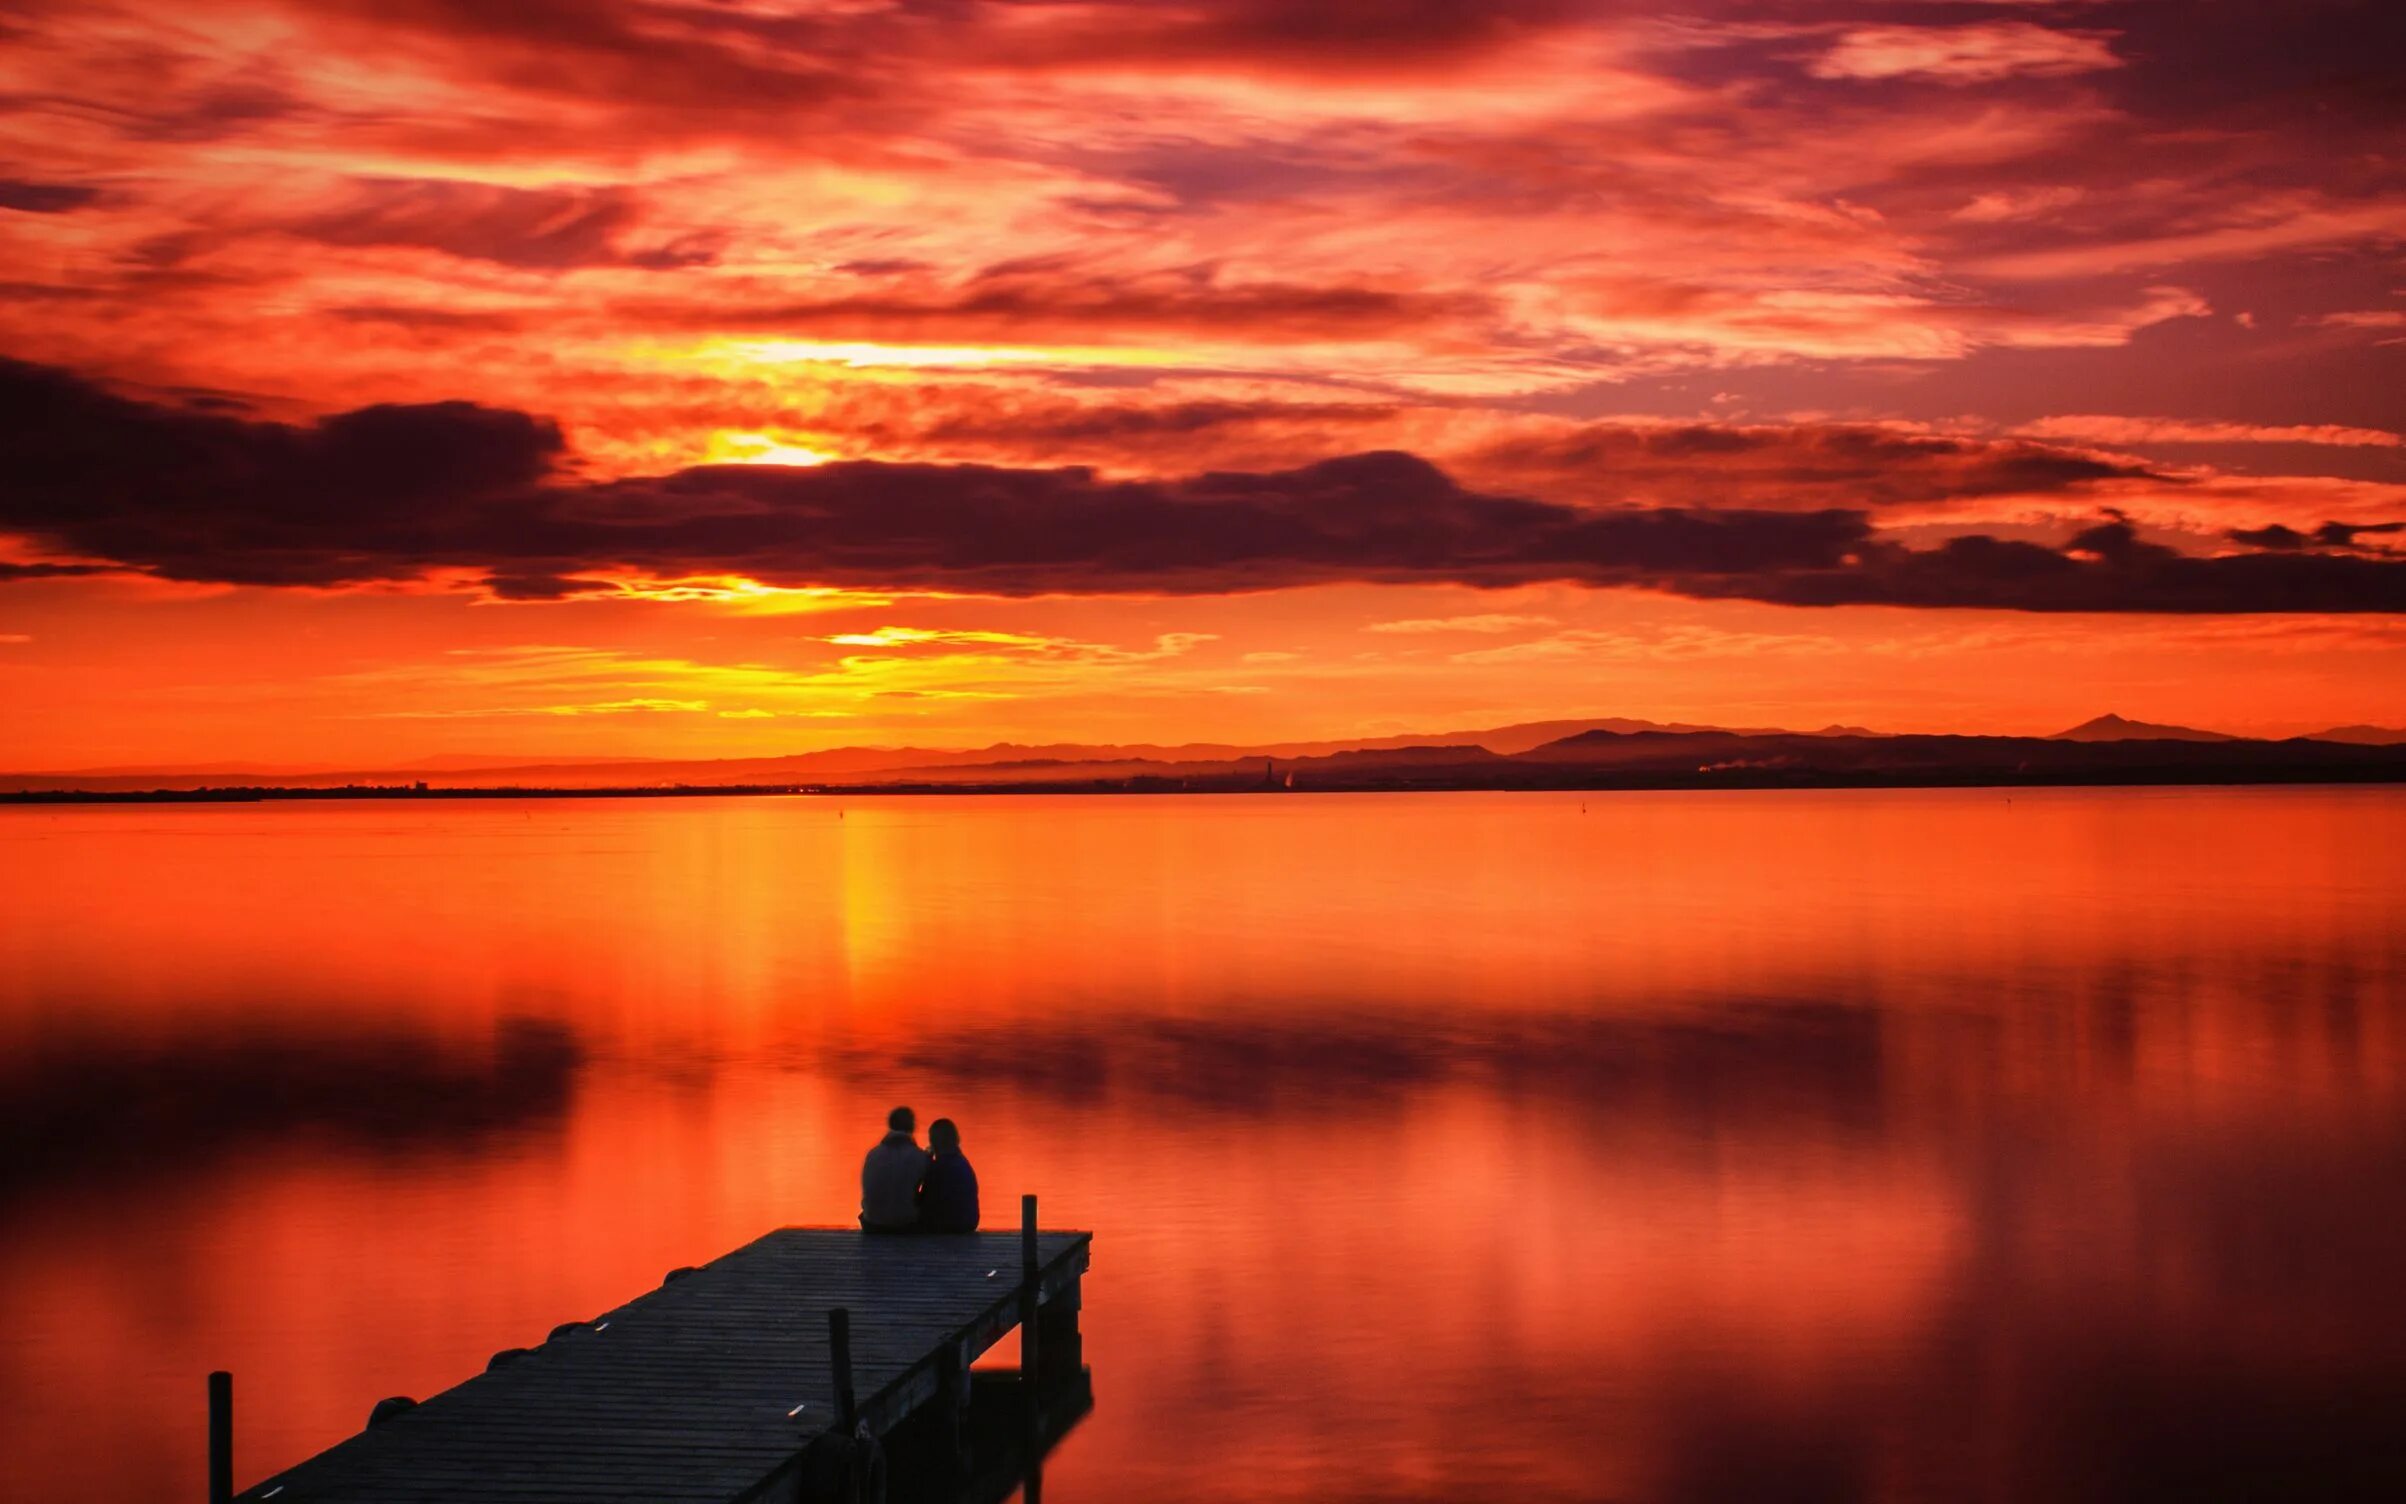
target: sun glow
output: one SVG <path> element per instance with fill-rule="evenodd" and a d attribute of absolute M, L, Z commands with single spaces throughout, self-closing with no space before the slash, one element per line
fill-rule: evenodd
<path fill-rule="evenodd" d="M 791 436 L 775 432 L 720 430 L 711 434 L 705 449 L 705 463 L 808 467 L 824 464 L 837 456 L 795 441 Z"/>
<path fill-rule="evenodd" d="M 738 607 L 749 613 L 775 613 L 829 611 L 885 607 L 899 597 L 880 592 L 864 592 L 825 586 L 778 586 L 735 574 L 668 578 L 618 576 L 609 579 L 619 598 L 671 603 L 706 603 Z"/>

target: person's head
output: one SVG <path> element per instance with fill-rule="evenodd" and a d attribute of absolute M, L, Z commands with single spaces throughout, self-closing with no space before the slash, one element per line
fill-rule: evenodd
<path fill-rule="evenodd" d="M 915 1113 L 909 1106 L 897 1106 L 890 1111 L 887 1119 L 889 1131 L 907 1134 L 914 1133 L 916 1125 Z"/>
<path fill-rule="evenodd" d="M 930 1124 L 928 1137 L 931 1150 L 944 1153 L 957 1153 L 960 1148 L 960 1135 L 957 1127 L 949 1118 L 940 1118 Z"/>

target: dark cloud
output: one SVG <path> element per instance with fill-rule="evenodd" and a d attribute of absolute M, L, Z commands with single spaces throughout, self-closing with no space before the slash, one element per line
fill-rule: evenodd
<path fill-rule="evenodd" d="M 705 303 L 620 302 L 612 313 L 630 323 L 795 335 L 824 340 L 856 339 L 953 341 L 998 335 L 1092 343 L 1103 330 L 1120 339 L 1133 332 L 1166 331 L 1275 343 L 1338 338 L 1384 338 L 1488 315 L 1493 307 L 1483 296 L 1339 283 L 1225 279 L 1215 266 L 1191 266 L 1138 276 L 1103 273 L 1050 258 L 989 267 L 956 285 L 906 277 L 877 292 L 823 299 L 774 298 Z"/>
<path fill-rule="evenodd" d="M 310 109 L 300 98 L 276 84 L 256 80 L 202 89 L 182 97 L 169 90 L 148 109 L 126 112 L 119 127 L 129 135 L 145 141 L 187 144 L 211 143 L 252 133 L 261 126 L 305 115 Z"/>
<path fill-rule="evenodd" d="M 623 535 L 650 564 L 689 570 L 698 563 L 774 581 L 869 585 L 913 582 L 1001 594 L 1132 592 L 1208 593 L 1348 581 L 1450 580 L 1493 586 L 1547 579 L 1639 584 L 1649 575 L 1836 564 L 1867 532 L 1858 514 L 1642 509 L 1607 512 L 1466 491 L 1421 458 L 1389 452 L 1356 455 L 1284 471 L 1210 473 L 1174 481 L 1104 481 L 1090 471 L 855 462 L 808 469 L 711 467 L 591 488 L 579 502 L 630 520 Z"/>
<path fill-rule="evenodd" d="M 716 117 L 734 128 L 783 135 L 803 113 L 866 94 L 867 39 L 831 20 L 803 16 L 751 16 L 741 7 L 649 4 L 641 0 L 522 0 L 503 6 L 472 0 L 334 0 L 313 10 L 406 39 L 405 45 L 438 47 L 494 84 L 533 94 L 589 99 L 649 112 L 652 122 L 666 127 L 678 116 Z"/>
<path fill-rule="evenodd" d="M 496 599 L 512 601 L 556 601 L 586 595 L 612 592 L 612 587 L 607 582 L 549 573 L 522 574 L 490 572 L 483 579 L 484 586 Z"/>
<path fill-rule="evenodd" d="M 268 584 L 321 584 L 408 576 L 432 563 L 425 540 L 447 533 L 463 539 L 508 532 L 524 501 L 499 499 L 545 475 L 561 448 L 560 432 L 548 420 L 464 402 L 362 408 L 300 427 L 133 401 L 53 369 L 0 360 L 0 527 L 60 543 L 74 554 L 117 561 L 173 578 Z"/>
<path fill-rule="evenodd" d="M 2271 550 L 2297 550 L 2305 548 L 2311 540 L 2309 534 L 2283 524 L 2277 523 L 2254 529 L 2231 529 L 2226 535 L 2233 541 L 2255 548 Z"/>
<path fill-rule="evenodd" d="M 507 332 L 523 328 L 524 320 L 510 314 L 448 310 L 436 307 L 396 304 L 353 304 L 324 309 L 328 316 L 348 323 L 381 324 L 414 329 Z"/>
<path fill-rule="evenodd" d="M 2112 520 L 2081 531 L 2063 548 L 1981 535 L 1955 537 L 1930 550 L 1912 550 L 1885 540 L 1872 543 L 1840 570 L 1804 568 L 1736 583 L 1696 577 L 1681 583 L 1686 593 L 1814 606 L 1869 604 L 2062 612 L 2142 611 L 2163 613 L 2406 612 L 2406 561 L 2322 554 L 2253 554 L 2199 557 L 2139 539 L 2128 521 Z"/>
<path fill-rule="evenodd" d="M 967 405 L 921 417 L 917 421 L 848 427 L 851 436 L 873 440 L 884 434 L 926 443 L 1011 441 L 1014 447 L 1184 437 L 1263 426 L 1279 432 L 1371 425 L 1394 418 L 1394 408 L 1370 403 L 1193 400 L 1154 404 L 1040 402 L 1022 399 L 1006 405 L 989 402 L 986 412 Z"/>
<path fill-rule="evenodd" d="M 31 579 L 74 577 L 116 572 L 111 566 L 87 564 L 55 563 L 23 563 L 0 560 L 0 583 Z"/>
<path fill-rule="evenodd" d="M 632 265 L 663 269 L 707 263 L 714 253 L 704 243 L 690 239 L 644 249 L 627 249 L 621 240 L 641 220 L 642 204 L 632 191 L 618 187 L 533 190 L 450 180 L 367 180 L 356 185 L 353 198 L 343 206 L 287 223 L 288 232 L 326 244 L 349 247 L 414 247 L 521 268 L 551 270 L 594 265 Z"/>
<path fill-rule="evenodd" d="M 1482 479 L 1541 484 L 1553 491 L 1620 499 L 1638 496 L 1710 505 L 1742 487 L 1748 497 L 1783 493 L 1799 505 L 1887 506 L 2004 495 L 2057 494 L 2118 480 L 2170 480 L 2141 463 L 2027 441 L 1934 436 L 1867 424 L 1738 425 L 1732 424 L 1641 425 L 1599 422 L 1556 434 L 1509 438 L 1463 456 L 1463 467 Z"/>
<path fill-rule="evenodd" d="M 1468 490 L 1426 460 L 1396 451 L 1359 454 L 1286 470 L 1213 472 L 1169 480 L 1108 480 L 1087 469 L 850 462 L 815 467 L 707 466 L 654 477 L 587 483 L 556 472 L 563 440 L 549 420 L 462 402 L 363 408 L 300 427 L 137 402 L 53 369 L 0 364 L 0 526 L 57 551 L 182 579 L 322 586 L 471 570 L 514 599 L 553 599 L 592 590 L 594 575 L 615 569 L 653 575 L 738 574 L 773 584 L 943 589 L 993 594 L 1222 593 L 1344 582 L 1450 582 L 1486 587 L 1552 581 L 1805 605 L 1876 604 L 2052 611 L 2406 611 L 2406 560 L 2308 552 L 2195 557 L 2143 539 L 2113 516 L 2059 546 L 1970 535 L 1918 550 L 1879 532 L 1865 509 L 1576 505 Z"/>
<path fill-rule="evenodd" d="M 1174 7 L 1138 0 L 1061 7 L 945 0 L 821 11 L 648 3 L 644 0 L 527 0 L 503 7 L 463 0 L 336 0 L 333 7 L 364 23 L 462 51 L 494 81 L 529 89 L 681 111 L 791 110 L 917 91 L 927 67 L 955 63 L 1042 73 L 1103 68 L 1211 66 L 1320 75 L 1410 75 L 1441 72 L 1548 31 L 1586 23 L 1613 9 L 1553 0 L 1329 0 L 1303 7 L 1276 0 L 1216 0 Z M 893 68 L 898 59 L 916 60 L 918 68 Z"/>
<path fill-rule="evenodd" d="M 2373 550 L 2357 541 L 2360 537 L 2389 535 L 2406 532 L 2406 523 L 2350 524 L 2333 521 L 2324 523 L 2310 533 L 2278 523 L 2254 529 L 2232 529 L 2226 535 L 2233 541 L 2258 549 L 2291 552 L 2309 549 Z"/>
<path fill-rule="evenodd" d="M 1537 36 L 1596 20 L 1614 8 L 1554 0 L 1334 0 L 1299 6 L 1287 0 L 1223 0 L 1197 5 L 1163 6 L 1148 0 L 1117 0 L 1101 5 L 1065 9 L 1072 18 L 1038 36 L 1001 27 L 980 41 L 999 64 L 1044 69 L 1128 65 L 1237 65 L 1274 72 L 1297 71 L 1318 75 L 1408 76 L 1453 69 Z"/>
<path fill-rule="evenodd" d="M 99 189 L 90 186 L 0 179 L 0 209 L 34 213 L 64 213 L 83 207 L 99 197 Z"/>

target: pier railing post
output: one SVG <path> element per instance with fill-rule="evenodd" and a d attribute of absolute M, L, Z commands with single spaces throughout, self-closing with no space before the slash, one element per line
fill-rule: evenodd
<path fill-rule="evenodd" d="M 851 1354 L 849 1310 L 838 1306 L 828 1311 L 837 1422 L 841 1431 L 849 1438 L 859 1423 Z"/>
<path fill-rule="evenodd" d="M 207 1380 L 208 1410 L 208 1494 L 210 1504 L 230 1504 L 233 1498 L 232 1469 L 232 1377 L 228 1371 L 212 1371 Z"/>
<path fill-rule="evenodd" d="M 1038 1320 L 1040 1267 L 1037 1198 L 1033 1193 L 1021 1197 L 1022 1226 L 1021 1353 L 1021 1368 L 1024 1381 L 1032 1387 L 1039 1367 L 1039 1347 Z"/>

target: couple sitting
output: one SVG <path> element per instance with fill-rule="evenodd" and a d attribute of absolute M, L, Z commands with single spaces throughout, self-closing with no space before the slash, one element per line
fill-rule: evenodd
<path fill-rule="evenodd" d="M 862 1228 L 874 1232 L 964 1233 L 976 1231 L 980 1217 L 976 1173 L 961 1151 L 959 1131 L 949 1119 L 937 1119 L 929 1126 L 929 1148 L 922 1151 L 915 1138 L 915 1114 L 908 1106 L 894 1108 L 888 1116 L 889 1133 L 868 1153 L 862 1168 Z"/>

